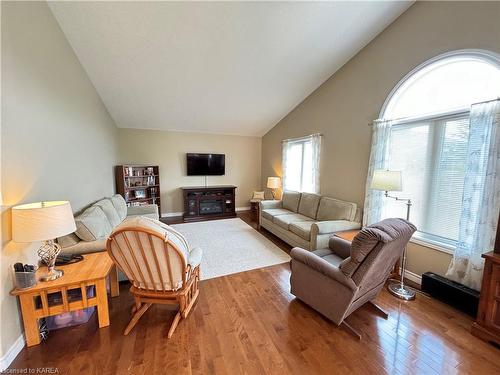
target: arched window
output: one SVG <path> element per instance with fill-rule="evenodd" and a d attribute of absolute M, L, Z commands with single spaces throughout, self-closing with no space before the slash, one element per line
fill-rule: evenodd
<path fill-rule="evenodd" d="M 419 229 L 416 239 L 439 248 L 453 249 L 458 241 L 460 216 L 462 211 L 462 199 L 468 147 L 470 107 L 474 104 L 500 98 L 500 59 L 496 55 L 480 51 L 458 51 L 436 57 L 419 66 L 402 79 L 389 95 L 381 110 L 380 119 L 391 120 L 391 131 L 387 145 L 386 168 L 392 170 L 400 170 L 403 174 L 403 191 L 400 196 L 411 198 L 413 202 L 411 221 L 415 223 Z M 382 213 L 384 217 L 396 216 L 404 217 L 405 207 L 397 202 L 385 198 Z"/>

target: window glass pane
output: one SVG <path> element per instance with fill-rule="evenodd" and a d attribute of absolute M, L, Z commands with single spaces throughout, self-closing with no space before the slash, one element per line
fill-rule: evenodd
<path fill-rule="evenodd" d="M 301 177 L 302 167 L 301 169 L 302 161 L 302 143 L 294 143 L 289 146 L 287 154 L 286 175 L 287 180 L 286 185 L 287 190 L 291 190 L 300 191 L 301 185 Z"/>
<path fill-rule="evenodd" d="M 471 104 L 495 98 L 500 96 L 500 69 L 488 62 L 469 57 L 451 57 L 432 64 L 416 73 L 403 84 L 394 95 L 384 114 L 384 118 L 393 119 L 416 116 L 424 114 L 444 112 L 462 108 L 468 108 Z"/>
<path fill-rule="evenodd" d="M 403 186 L 403 192 L 392 192 L 391 195 L 411 199 L 412 203 L 410 221 L 416 224 L 419 232 L 454 241 L 458 239 L 459 224 L 462 202 L 462 197 L 467 149 L 469 121 L 468 117 L 450 118 L 443 120 L 428 121 L 416 124 L 395 126 L 392 130 L 389 151 L 389 170 L 402 170 Z M 402 202 L 387 198 L 384 202 L 384 217 L 406 217 L 406 205 Z"/>
<path fill-rule="evenodd" d="M 311 142 L 305 142 L 304 145 L 303 169 L 302 180 L 302 187 L 301 191 L 313 193 L 314 192 L 313 171 L 313 163 L 312 146 Z"/>
<path fill-rule="evenodd" d="M 439 153 L 436 162 L 436 169 L 433 180 L 433 186 L 429 212 L 429 217 L 422 230 L 435 235 L 454 240 L 458 240 L 459 222 L 461 211 L 463 187 L 465 175 L 465 167 L 467 151 L 468 135 L 469 123 L 467 118 L 447 120 L 441 125 L 443 128 L 439 144 Z"/>
<path fill-rule="evenodd" d="M 390 170 L 402 171 L 403 188 L 403 192 L 394 192 L 390 195 L 411 199 L 412 203 L 410 220 L 419 228 L 423 225 L 425 219 L 425 215 L 427 203 L 426 199 L 430 176 L 431 157 L 432 147 L 432 139 L 430 129 L 430 122 L 416 124 L 397 126 L 392 129 L 391 139 L 389 153 L 390 156 L 389 165 Z M 405 202 L 395 200 L 390 198 L 385 198 L 384 217 L 397 217 L 406 218 L 407 207 Z"/>

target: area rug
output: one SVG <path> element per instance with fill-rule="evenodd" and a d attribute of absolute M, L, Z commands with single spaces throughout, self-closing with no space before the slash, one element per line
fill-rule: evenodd
<path fill-rule="evenodd" d="M 291 257 L 261 234 L 239 218 L 190 223 L 171 225 L 187 238 L 190 247 L 200 247 L 204 250 L 201 265 L 201 279 L 203 280 L 287 262 Z"/>

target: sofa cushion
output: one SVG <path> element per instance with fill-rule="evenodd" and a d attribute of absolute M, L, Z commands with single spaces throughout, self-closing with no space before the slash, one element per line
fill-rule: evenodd
<path fill-rule="evenodd" d="M 284 191 L 283 193 L 282 200 L 282 204 L 283 208 L 287 209 L 293 212 L 297 212 L 298 211 L 299 203 L 301 198 L 301 194 L 300 192 L 290 191 Z"/>
<path fill-rule="evenodd" d="M 124 199 L 120 194 L 113 195 L 110 199 L 120 219 L 120 222 L 124 220 L 127 215 L 127 207 L 126 203 Z"/>
<path fill-rule="evenodd" d="M 313 223 L 316 223 L 313 221 L 302 221 L 298 222 L 292 222 L 289 226 L 289 230 L 304 239 L 308 241 L 310 240 L 311 236 L 311 227 Z"/>
<path fill-rule="evenodd" d="M 113 228 L 121 223 L 122 220 L 120 218 L 111 200 L 107 198 L 105 198 L 95 203 L 94 205 L 100 207 L 106 216 L 106 217 Z"/>
<path fill-rule="evenodd" d="M 321 249 L 313 251 L 312 252 L 312 253 L 326 261 L 332 265 L 336 267 L 340 266 L 344 259 L 334 253 L 329 249 Z"/>
<path fill-rule="evenodd" d="M 337 220 L 342 220 L 353 221 L 355 218 L 357 207 L 356 203 L 349 202 L 327 197 L 322 197 L 320 200 L 316 218 L 318 221 Z"/>
<path fill-rule="evenodd" d="M 276 216 L 274 217 L 273 222 L 284 229 L 289 230 L 289 225 L 294 222 L 308 221 L 312 221 L 312 219 L 300 214 L 293 213 L 291 214 L 282 215 Z"/>
<path fill-rule="evenodd" d="M 266 209 L 262 210 L 262 216 L 267 219 L 272 221 L 275 216 L 277 216 L 287 214 L 291 214 L 292 212 L 288 210 L 279 208 L 274 208 L 276 209 Z"/>
<path fill-rule="evenodd" d="M 316 218 L 319 203 L 321 196 L 316 194 L 302 193 L 298 209 L 298 213 L 306 216 L 313 219 Z"/>
<path fill-rule="evenodd" d="M 85 210 L 83 213 L 75 218 L 76 228 L 77 228 L 75 232 L 79 238 L 85 241 L 94 241 L 100 239 L 102 239 L 110 234 L 112 230 L 111 225 L 106 216 L 100 207 L 93 205 Z"/>

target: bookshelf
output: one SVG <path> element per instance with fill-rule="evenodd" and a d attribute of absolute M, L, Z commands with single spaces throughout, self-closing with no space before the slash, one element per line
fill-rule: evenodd
<path fill-rule="evenodd" d="M 160 195 L 160 183 L 159 166 L 153 165 L 119 165 L 115 167 L 115 176 L 117 193 L 123 196 L 128 206 L 138 206 L 150 204 L 154 204 L 158 205 L 159 212 L 161 212 Z"/>

